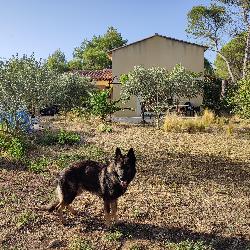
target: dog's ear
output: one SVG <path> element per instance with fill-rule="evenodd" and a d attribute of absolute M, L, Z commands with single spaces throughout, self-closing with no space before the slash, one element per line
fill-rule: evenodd
<path fill-rule="evenodd" d="M 133 160 L 134 162 L 136 159 L 133 148 L 130 148 L 127 155 L 129 159 Z"/>
<path fill-rule="evenodd" d="M 115 159 L 119 159 L 122 155 L 120 148 L 117 147 L 115 153 Z"/>

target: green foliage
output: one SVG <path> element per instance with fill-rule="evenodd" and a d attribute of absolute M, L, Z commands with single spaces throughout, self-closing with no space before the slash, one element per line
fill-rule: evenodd
<path fill-rule="evenodd" d="M 206 44 L 213 47 L 220 41 L 224 32 L 225 32 L 226 26 L 231 20 L 227 12 L 225 7 L 212 4 L 212 5 L 208 6 L 204 6 L 200 5 L 199 6 L 195 6 L 189 11 L 187 16 L 188 20 L 188 26 L 186 32 L 193 36 L 197 39 L 202 39 L 204 42 Z"/>
<path fill-rule="evenodd" d="M 174 98 L 178 98 L 185 97 L 190 98 L 195 96 L 202 92 L 202 82 L 198 80 L 199 74 L 196 74 L 187 70 L 181 65 L 177 65 L 171 72 L 167 72 L 165 68 L 154 67 L 147 69 L 141 66 L 136 66 L 127 76 L 123 76 L 122 81 L 122 98 L 127 99 L 134 95 L 138 98 L 141 103 L 144 103 L 146 109 L 155 112 L 157 115 L 157 120 L 159 124 L 159 117 L 160 113 L 166 110 L 173 105 Z"/>
<path fill-rule="evenodd" d="M 42 134 L 38 136 L 37 141 L 37 143 L 45 146 L 56 145 L 58 141 L 58 134 L 57 132 L 46 129 L 47 130 L 44 130 Z"/>
<path fill-rule="evenodd" d="M 57 145 L 55 144 L 64 145 L 66 144 L 71 145 L 76 144 L 80 142 L 81 138 L 79 134 L 73 132 L 62 130 L 61 129 L 58 133 L 57 131 L 45 130 L 44 133 L 39 136 L 37 140 L 38 143 L 44 145 L 44 146 Z"/>
<path fill-rule="evenodd" d="M 250 118 L 250 73 L 247 77 L 238 82 L 238 89 L 233 96 L 230 101 L 235 105 L 234 111 L 242 117 L 245 118 Z"/>
<path fill-rule="evenodd" d="M 49 164 L 49 160 L 47 158 L 43 157 L 38 159 L 37 159 L 33 161 L 30 161 L 29 166 L 28 164 L 28 169 L 32 172 L 36 173 L 40 173 L 45 172 L 47 167 Z"/>
<path fill-rule="evenodd" d="M 204 87 L 203 96 L 203 103 L 204 107 L 214 111 L 217 113 L 223 108 L 223 102 L 221 99 L 221 90 L 222 84 L 221 80 L 215 77 L 207 76 L 206 76 L 204 80 L 204 82 L 203 89 Z"/>
<path fill-rule="evenodd" d="M 246 40 L 248 35 L 244 32 L 239 35 L 233 39 L 223 46 L 220 52 L 226 57 L 231 66 L 231 69 L 234 75 L 236 80 L 239 80 L 242 76 L 242 68 L 244 57 Z M 227 66 L 225 62 L 220 55 L 217 54 L 216 60 L 215 60 L 214 64 L 216 69 L 215 72 L 217 76 L 223 79 L 230 79 L 230 77 Z"/>
<path fill-rule="evenodd" d="M 28 142 L 26 138 L 20 135 L 16 135 L 16 136 L 8 134 L 2 133 L 0 133 L 0 148 L 5 152 L 12 157 L 17 160 L 22 160 L 26 153 L 28 148 Z"/>
<path fill-rule="evenodd" d="M 102 132 L 106 132 L 111 133 L 112 131 L 112 127 L 110 125 L 103 123 L 99 125 L 98 124 L 97 131 Z"/>
<path fill-rule="evenodd" d="M 62 73 L 66 71 L 67 71 L 67 62 L 65 56 L 65 54 L 59 49 L 53 53 L 53 54 L 49 56 L 46 62 L 47 66 L 50 70 L 53 70 L 57 72 Z"/>
<path fill-rule="evenodd" d="M 55 104 L 58 104 L 61 110 L 65 111 L 69 111 L 74 108 L 80 108 L 84 106 L 89 95 L 94 90 L 94 86 L 90 81 L 88 78 L 85 78 L 76 73 L 72 74 L 73 73 L 66 73 L 59 76 L 58 85 L 57 99 L 57 103 Z"/>
<path fill-rule="evenodd" d="M 110 97 L 110 91 L 108 90 L 102 90 L 91 94 L 90 96 L 88 109 L 89 111 L 92 115 L 100 117 L 103 121 L 107 116 L 108 115 L 110 115 L 117 111 L 121 110 L 121 108 L 116 105 L 119 103 L 119 100 L 115 101 L 111 100 Z"/>
<path fill-rule="evenodd" d="M 58 135 L 58 144 L 62 145 L 69 144 L 67 145 L 72 145 L 80 142 L 81 138 L 80 135 L 76 134 L 76 133 L 63 130 L 60 130 L 59 134 Z"/>
<path fill-rule="evenodd" d="M 166 248 L 167 246 L 169 250 L 213 250 L 212 246 L 206 244 L 202 241 L 196 241 L 196 242 L 192 240 L 187 240 L 177 243 L 171 243 L 167 242 L 166 244 Z"/>
<path fill-rule="evenodd" d="M 57 160 L 56 158 L 56 164 L 58 167 L 62 169 L 68 167 L 71 163 L 81 160 L 85 159 L 84 158 L 84 156 L 77 154 L 63 154 L 59 156 Z"/>
<path fill-rule="evenodd" d="M 106 240 L 111 242 L 114 241 L 118 241 L 123 237 L 123 233 L 117 230 L 113 232 L 109 232 L 105 237 Z"/>
<path fill-rule="evenodd" d="M 80 46 L 80 47 L 75 48 L 74 55 L 74 60 L 78 60 L 76 65 L 80 65 L 77 63 L 80 61 L 83 69 L 96 69 L 111 68 L 112 63 L 108 56 L 108 51 L 109 51 L 115 48 L 125 45 L 128 41 L 123 39 L 121 35 L 115 28 L 111 27 L 109 27 L 106 33 L 102 36 L 95 36 L 90 40 L 85 39 Z"/>
<path fill-rule="evenodd" d="M 205 58 L 204 59 L 204 75 L 207 76 L 214 76 L 214 70 L 212 65 L 210 61 Z"/>
<path fill-rule="evenodd" d="M 75 59 L 70 60 L 67 65 L 68 70 L 81 70 L 83 67 L 81 59 L 73 58 Z"/>
<path fill-rule="evenodd" d="M 21 124 L 17 121 L 16 114 L 21 109 L 27 109 L 34 113 L 42 107 L 53 103 L 57 87 L 57 75 L 42 64 L 41 60 L 37 61 L 33 55 L 29 57 L 25 55 L 19 58 L 18 55 L 4 62 L 0 66 L 0 116 L 4 118 L 9 115 L 15 119 L 13 130 L 21 130 Z M 9 124 L 8 129 L 12 128 Z"/>
<path fill-rule="evenodd" d="M 28 225 L 33 222 L 37 219 L 37 215 L 31 211 L 27 210 L 26 210 L 20 214 L 16 219 L 16 225 L 18 229 L 19 227 L 19 229 L 23 227 Z"/>
<path fill-rule="evenodd" d="M 76 237 L 70 242 L 69 247 L 68 249 L 71 250 L 91 250 L 93 249 L 92 246 L 91 242 L 90 242 L 87 240 L 77 237 Z"/>

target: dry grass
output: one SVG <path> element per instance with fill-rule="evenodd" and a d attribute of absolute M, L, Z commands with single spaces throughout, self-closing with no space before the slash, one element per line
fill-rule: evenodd
<path fill-rule="evenodd" d="M 250 248 L 250 216 L 249 209 L 250 199 L 249 195 L 250 189 L 250 137 L 248 132 L 241 133 L 240 124 L 234 126 L 234 132 L 229 136 L 225 133 L 218 132 L 192 134 L 188 133 L 169 133 L 149 127 L 144 127 L 129 125 L 113 124 L 111 133 L 99 132 L 96 128 L 98 124 L 87 120 L 66 122 L 62 119 L 51 121 L 54 128 L 66 128 L 70 130 L 79 132 L 83 138 L 80 144 L 75 146 L 37 146 L 30 154 L 30 158 L 46 158 L 49 163 L 46 171 L 36 173 L 23 166 L 17 165 L 2 156 L 0 163 L 0 242 L 2 249 L 46 249 L 50 246 L 59 249 L 188 249 L 228 249 L 243 250 Z M 68 225 L 62 226 L 56 214 L 50 214 L 33 208 L 39 205 L 47 204 L 53 195 L 55 185 L 54 181 L 59 171 L 70 162 L 77 159 L 90 158 L 104 161 L 113 157 L 113 153 L 117 145 L 125 150 L 131 147 L 135 149 L 138 161 L 137 166 L 138 172 L 128 191 L 119 201 L 119 216 L 122 223 L 110 230 L 106 230 L 103 224 L 102 202 L 96 197 L 91 194 L 85 193 L 74 202 L 74 207 L 81 212 L 76 218 L 67 213 Z"/>

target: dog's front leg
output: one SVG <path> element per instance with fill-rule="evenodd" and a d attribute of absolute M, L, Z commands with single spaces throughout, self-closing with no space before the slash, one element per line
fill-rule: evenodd
<path fill-rule="evenodd" d="M 110 215 L 111 208 L 110 206 L 110 202 L 106 201 L 104 201 L 104 213 L 105 223 L 108 228 L 110 225 L 111 218 Z"/>
<path fill-rule="evenodd" d="M 117 200 L 115 200 L 111 202 L 111 217 L 116 223 L 117 221 L 117 202 L 118 204 Z"/>

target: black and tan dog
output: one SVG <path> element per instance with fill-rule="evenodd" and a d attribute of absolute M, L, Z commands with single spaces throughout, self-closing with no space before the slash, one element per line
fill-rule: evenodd
<path fill-rule="evenodd" d="M 51 212 L 56 209 L 59 213 L 61 219 L 63 223 L 65 222 L 62 215 L 63 208 L 66 208 L 74 214 L 78 213 L 71 207 L 71 204 L 75 198 L 85 190 L 94 193 L 104 200 L 104 215 L 107 227 L 109 226 L 112 219 L 117 220 L 117 199 L 126 192 L 128 185 L 133 179 L 136 173 L 136 157 L 132 148 L 128 151 L 127 155 L 122 155 L 121 150 L 117 147 L 115 154 L 115 159 L 109 164 L 105 165 L 94 161 L 88 160 L 76 163 L 65 169 L 60 174 L 56 191 L 59 199 L 48 207 L 48 211 Z"/>

